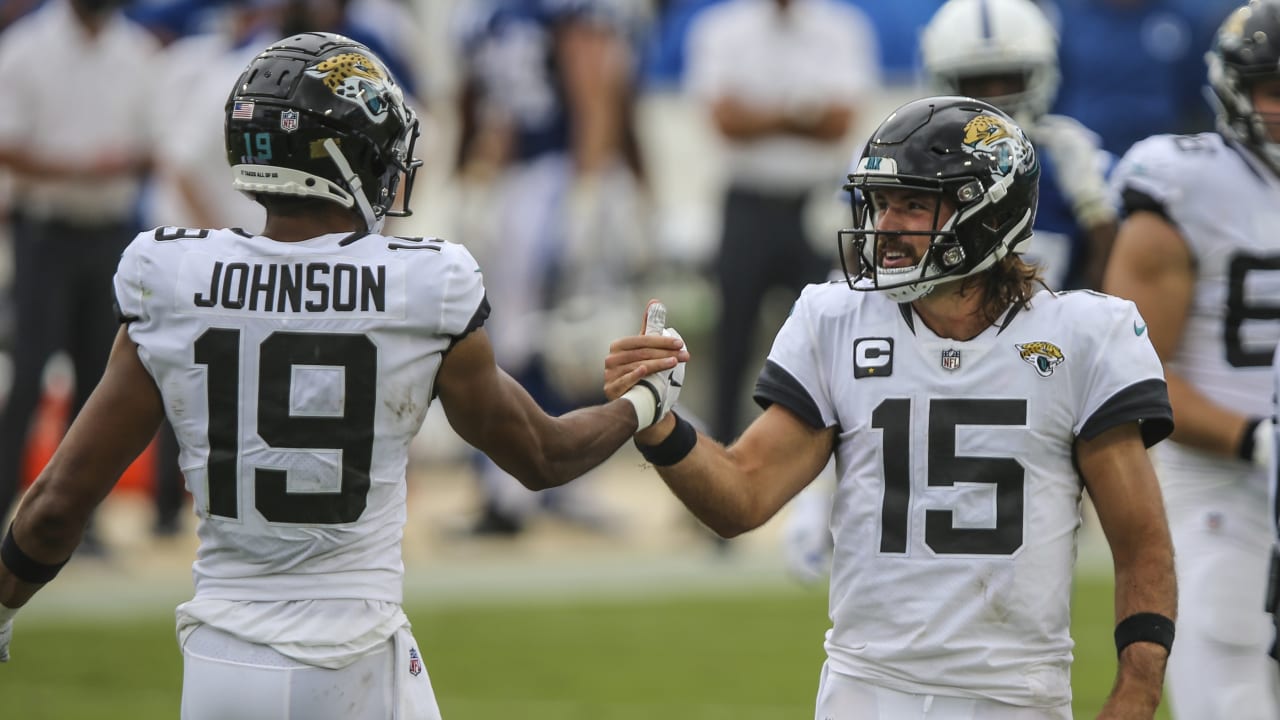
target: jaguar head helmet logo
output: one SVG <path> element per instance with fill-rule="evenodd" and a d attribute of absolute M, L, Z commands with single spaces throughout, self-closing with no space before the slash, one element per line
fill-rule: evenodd
<path fill-rule="evenodd" d="M 999 175 L 1007 175 L 1017 167 L 1033 162 L 1034 154 L 1027 139 L 1020 129 L 1004 118 L 988 114 L 980 114 L 969 120 L 964 126 L 962 148 L 968 154 L 980 157 L 995 158 Z"/>
<path fill-rule="evenodd" d="M 378 122 L 384 121 L 390 107 L 387 97 L 389 93 L 399 91 L 377 63 L 364 55 L 351 52 L 331 56 L 305 70 L 307 75 L 320 79 L 335 94 L 361 107 L 371 121 Z"/>

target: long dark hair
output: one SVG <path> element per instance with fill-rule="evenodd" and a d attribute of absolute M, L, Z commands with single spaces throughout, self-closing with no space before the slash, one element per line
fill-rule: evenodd
<path fill-rule="evenodd" d="M 1008 254 L 987 270 L 966 278 L 960 288 L 962 295 L 977 291 L 983 294 L 983 301 L 977 311 L 990 323 L 996 323 L 1007 309 L 1015 305 L 1025 309 L 1036 290 L 1035 285 L 1047 288 L 1040 267 L 1026 262 L 1019 255 Z"/>

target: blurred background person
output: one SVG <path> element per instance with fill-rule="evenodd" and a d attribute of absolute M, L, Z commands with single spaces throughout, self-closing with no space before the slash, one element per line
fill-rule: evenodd
<path fill-rule="evenodd" d="M 147 227 L 240 228 L 251 233 L 260 233 L 266 218 L 262 207 L 232 187 L 230 169 L 226 162 L 223 123 L 227 91 L 258 50 L 279 38 L 285 0 L 225 0 L 207 24 L 212 29 L 175 40 L 162 51 L 157 94 L 168 102 L 153 104 L 152 152 L 154 167 L 143 205 Z M 151 532 L 158 537 L 172 537 L 181 531 L 181 514 L 187 495 L 178 462 L 178 446 L 171 427 L 165 421 L 158 436 L 154 489 L 155 517 Z M 183 122 L 174 122 L 172 107 L 183 107 Z"/>
<path fill-rule="evenodd" d="M 1053 290 L 1100 288 L 1105 263 L 1116 233 L 1116 213 L 1108 192 L 1106 175 L 1114 158 L 1101 149 L 1099 137 L 1075 119 L 1048 112 L 1059 92 L 1058 35 L 1040 8 L 1030 0 L 950 0 L 939 9 L 923 32 L 921 46 L 924 74 L 933 92 L 969 96 L 988 101 L 1016 118 L 1036 147 L 1042 166 L 1036 224 L 1027 259 L 1043 266 L 1046 282 Z"/>
<path fill-rule="evenodd" d="M 69 353 L 74 374 L 73 418 L 104 371 L 116 324 L 111 307 L 111 280 L 119 255 L 138 229 L 136 210 L 141 179 L 148 165 L 147 111 L 153 106 L 157 43 L 146 31 L 119 12 L 126 0 L 48 0 L 41 7 L 11 24 L 0 37 L 0 72 L 8 79 L 5 102 L 0 104 L 0 166 L 13 173 L 12 217 L 14 280 L 11 288 L 15 318 L 12 384 L 0 420 L 0 517 L 7 516 L 19 489 L 28 431 L 44 387 L 42 380 L 48 360 L 60 350 Z M 85 554 L 101 554 L 104 548 L 92 531 L 81 548 Z"/>
<path fill-rule="evenodd" d="M 286 0 L 226 0 L 210 31 L 185 37 L 166 47 L 161 56 L 160 89 L 167 102 L 152 107 L 154 172 L 143 208 L 147 225 L 201 228 L 240 228 L 253 233 L 261 231 L 265 216 L 262 207 L 230 186 L 231 172 L 225 161 L 225 141 L 221 114 L 229 88 L 258 50 L 281 36 L 282 13 Z M 184 108 L 183 122 L 175 122 L 171 109 L 175 104 Z"/>
<path fill-rule="evenodd" d="M 463 187 L 457 234 L 483 265 L 493 312 L 489 325 L 497 358 L 550 413 L 598 397 L 600 369 L 594 360 L 621 328 L 636 326 L 629 284 L 647 261 L 649 236 L 644 230 L 644 188 L 633 114 L 636 69 L 635 38 L 642 19 L 624 4 L 598 0 L 475 0 L 458 4 L 453 26 L 460 51 L 462 77 L 457 181 Z M 546 510 L 592 529 L 607 530 L 610 518 L 579 484 L 534 495 L 482 455 L 475 458 L 483 497 L 480 517 L 470 531 L 480 535 L 514 535 L 523 530 L 535 512 Z"/>
<path fill-rule="evenodd" d="M 1053 111 L 1076 119 L 1101 136 L 1104 149 L 1121 156 L 1134 142 L 1153 134 L 1201 131 L 1211 128 L 1211 118 L 1203 98 L 1205 72 L 1201 56 L 1219 22 L 1236 3 L 1219 0 L 1046 0 L 1044 7 L 1059 29 L 1062 82 Z"/>
<path fill-rule="evenodd" d="M 839 211 L 834 192 L 851 149 L 850 134 L 865 99 L 878 88 L 880 73 L 874 29 L 859 10 L 833 0 L 735 0 L 707 9 L 694 22 L 688 38 L 686 87 L 692 96 L 703 104 L 724 144 L 725 180 L 719 247 L 712 264 L 720 302 L 714 332 L 714 384 L 710 433 L 722 443 L 730 443 L 743 425 L 743 404 L 755 340 L 761 334 L 761 308 L 770 290 L 782 290 L 788 306 L 807 283 L 823 281 L 834 268 L 834 252 L 810 228 L 810 218 Z"/>
<path fill-rule="evenodd" d="M 1263 609 L 1272 536 L 1267 500 L 1272 388 L 1269 368 L 1280 334 L 1276 305 L 1280 290 L 1280 120 L 1280 0 L 1258 0 L 1241 7 L 1225 20 L 1206 59 L 1218 120 L 1217 132 L 1192 135 L 1157 135 L 1135 144 L 1117 166 L 1113 182 L 1124 216 L 1105 278 L 1105 291 L 1134 301 L 1148 324 L 1132 327 L 1136 335 L 1148 334 L 1163 363 L 1176 425 L 1170 440 L 1154 451 L 1176 553 L 1179 594 L 1179 636 L 1169 660 L 1167 685 L 1174 717 L 1180 720 L 1235 718 L 1280 718 L 1280 682 L 1268 654 L 1272 624 Z"/>
<path fill-rule="evenodd" d="M 286 4 L 282 25 L 282 36 L 309 31 L 335 32 L 364 44 L 381 57 L 406 94 L 414 99 L 422 95 L 421 80 L 418 76 L 422 39 L 420 24 L 405 2 L 398 0 L 285 0 Z"/>

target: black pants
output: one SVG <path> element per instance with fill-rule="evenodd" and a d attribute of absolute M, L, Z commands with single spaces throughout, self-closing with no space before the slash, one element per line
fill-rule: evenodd
<path fill-rule="evenodd" d="M 747 366 L 760 361 L 749 356 L 755 340 L 762 302 L 767 292 L 775 288 L 787 289 L 794 300 L 806 284 L 825 281 L 832 266 L 831 258 L 814 250 L 806 235 L 804 216 L 807 194 L 770 195 L 740 188 L 731 188 L 726 196 L 721 244 L 716 263 L 716 270 L 721 302 L 720 316 L 716 331 L 716 374 L 714 388 L 714 411 L 712 432 L 717 440 L 727 444 L 737 437 L 742 401 L 741 385 Z"/>
<path fill-rule="evenodd" d="M 13 218 L 14 274 L 12 297 L 15 316 L 12 342 L 13 382 L 0 419 L 0 518 L 6 517 L 18 492 L 24 451 L 31 422 L 43 392 L 42 374 L 53 353 L 64 349 L 70 356 L 74 370 L 74 391 L 70 417 L 77 415 L 102 375 L 119 325 L 114 311 L 112 280 L 121 254 L 133 236 L 136 228 L 125 222 L 88 227 L 17 217 Z"/>

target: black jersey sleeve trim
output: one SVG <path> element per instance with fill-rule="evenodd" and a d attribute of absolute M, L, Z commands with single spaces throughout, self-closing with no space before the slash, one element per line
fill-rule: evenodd
<path fill-rule="evenodd" d="M 454 346 L 464 339 L 470 334 L 481 327 L 490 314 L 491 307 L 485 294 L 482 298 L 480 303 L 464 330 L 452 337 L 449 345 L 442 353 L 442 357 L 450 352 Z M 431 399 L 434 400 L 438 394 L 438 384 L 433 384 Z"/>
<path fill-rule="evenodd" d="M 1164 203 L 1147 193 L 1133 188 L 1125 188 L 1122 193 L 1122 216 L 1128 216 L 1139 211 L 1148 211 L 1156 214 L 1169 223 L 1176 226 Z"/>
<path fill-rule="evenodd" d="M 129 324 L 140 319 L 138 316 L 127 314 L 123 309 L 120 303 L 117 295 L 113 292 L 113 310 L 119 323 L 122 324 Z"/>
<path fill-rule="evenodd" d="M 1149 447 L 1169 436 L 1174 427 L 1172 410 L 1169 402 L 1166 382 L 1161 379 L 1148 379 L 1129 386 L 1114 394 L 1085 422 L 1079 434 L 1081 439 L 1091 439 L 1112 428 L 1130 422 L 1138 422 L 1144 444 Z"/>
<path fill-rule="evenodd" d="M 463 330 L 452 338 L 449 348 L 450 349 L 467 336 L 484 325 L 491 312 L 491 308 L 486 294 L 482 298 L 480 303 L 467 325 Z"/>
<path fill-rule="evenodd" d="M 753 397 L 756 403 L 764 409 L 775 403 L 781 405 L 796 415 L 807 424 L 817 429 L 825 429 L 826 425 L 816 403 L 811 396 L 794 376 L 773 361 L 767 361 L 757 381 Z"/>

